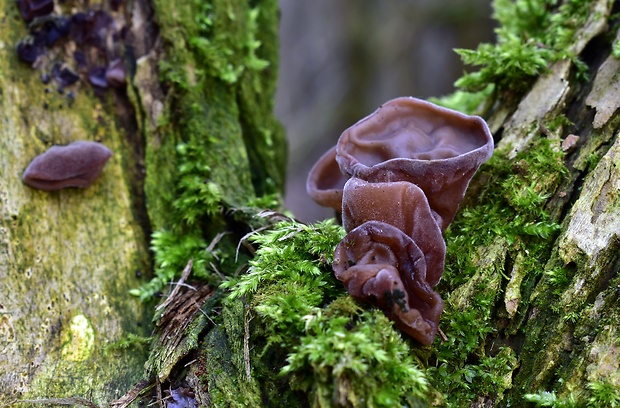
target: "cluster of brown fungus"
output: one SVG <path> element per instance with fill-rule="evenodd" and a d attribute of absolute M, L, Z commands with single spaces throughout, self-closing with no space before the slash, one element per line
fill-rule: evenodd
<path fill-rule="evenodd" d="M 307 192 L 317 202 L 341 213 L 343 226 L 348 233 L 335 250 L 333 271 L 354 298 L 379 306 L 398 328 L 424 345 L 431 345 L 437 332 L 439 319 L 443 309 L 443 302 L 439 294 L 433 290 L 443 275 L 446 246 L 442 234 L 454 217 L 472 177 L 482 163 L 489 159 L 493 151 L 493 139 L 487 125 L 480 117 L 470 116 L 414 98 L 402 97 L 387 102 L 373 113 L 343 132 L 335 146 L 322 156 L 312 169 L 307 180 Z"/>
<path fill-rule="evenodd" d="M 126 29 L 120 26 L 109 12 L 117 12 L 122 5 L 122 1 L 108 1 L 109 11 L 102 8 L 95 10 L 91 9 L 75 13 L 70 16 L 54 14 L 55 5 L 53 0 L 19 0 L 17 4 L 23 19 L 28 23 L 29 35 L 17 44 L 17 54 L 21 60 L 44 71 L 42 81 L 46 84 L 53 79 L 58 85 L 58 90 L 62 92 L 64 88 L 78 82 L 83 75 L 98 93 L 109 87 L 120 88 L 126 86 L 125 69 L 122 57 L 122 42 Z M 73 62 L 59 60 L 57 53 L 49 52 L 58 42 L 64 42 L 72 52 Z M 47 62 L 46 55 L 52 56 L 51 60 Z"/>

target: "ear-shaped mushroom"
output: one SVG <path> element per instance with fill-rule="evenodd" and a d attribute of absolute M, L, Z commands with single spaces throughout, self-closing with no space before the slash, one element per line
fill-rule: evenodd
<path fill-rule="evenodd" d="M 343 227 L 347 231 L 351 231 L 357 227 L 369 221 L 380 221 L 391 225 L 397 228 L 413 240 L 422 252 L 426 265 L 425 279 L 430 286 L 436 286 L 443 275 L 446 246 L 441 232 L 434 217 L 424 192 L 417 185 L 407 182 L 377 183 L 371 183 L 352 177 L 344 186 L 342 218 Z"/>
<path fill-rule="evenodd" d="M 342 134 L 338 142 L 336 159 L 341 170 L 351 177 L 355 177 L 371 182 L 409 181 L 420 187 L 426 195 L 431 208 L 439 217 L 441 231 L 445 230 L 454 217 L 471 179 L 481 164 L 493 154 L 493 139 L 486 123 L 479 117 L 466 115 L 425 101 L 409 97 L 402 97 L 387 102 L 373 113 L 349 128 Z"/>
<path fill-rule="evenodd" d="M 112 155 L 111 150 L 99 143 L 88 141 L 77 141 L 65 146 L 53 146 L 44 153 L 36 157 L 27 167 L 22 177 L 24 182 L 34 188 L 49 191 L 70 187 L 88 188 L 100 174 L 107 161 Z"/>
<path fill-rule="evenodd" d="M 342 210 L 342 202 L 343 188 L 346 182 L 349 177 L 342 174 L 336 160 L 336 147 L 334 146 L 323 155 L 315 164 L 310 171 L 307 179 L 306 186 L 307 192 L 312 199 L 320 205 L 335 209 L 339 214 Z"/>
<path fill-rule="evenodd" d="M 389 101 L 372 114 L 345 130 L 335 147 L 328 151 L 313 167 L 307 181 L 307 192 L 317 203 L 342 211 L 343 226 L 349 233 L 337 247 L 333 268 L 337 278 L 343 282 L 352 296 L 378 305 L 403 331 L 424 344 L 432 344 L 443 307 L 442 299 L 431 289 L 439 282 L 444 268 L 445 248 L 442 233 L 453 219 L 471 179 L 481 164 L 493 154 L 493 139 L 487 125 L 481 118 L 467 115 L 414 98 L 404 97 Z"/>
<path fill-rule="evenodd" d="M 443 307 L 443 300 L 429 285 L 426 278 L 426 261 L 423 253 L 413 240 L 397 228 L 379 221 L 369 221 L 349 232 L 336 248 L 333 267 L 336 277 L 343 282 L 351 296 L 361 301 L 373 303 L 382 309 L 395 323 L 398 328 L 425 345 L 431 344 L 436 334 L 438 323 Z"/>

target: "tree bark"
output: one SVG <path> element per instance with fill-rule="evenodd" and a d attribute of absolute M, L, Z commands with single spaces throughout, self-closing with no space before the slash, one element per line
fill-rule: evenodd
<path fill-rule="evenodd" d="M 617 324 L 618 316 L 619 253 L 620 209 L 618 202 L 620 189 L 618 121 L 618 58 L 611 54 L 611 44 L 618 44 L 617 26 L 612 23 L 612 6 L 617 8 L 617 1 L 596 1 L 591 4 L 589 18 L 583 26 L 578 27 L 569 50 L 587 64 L 588 80 L 580 79 L 573 61 L 564 58 L 551 65 L 546 73 L 539 77 L 520 100 L 496 103 L 487 119 L 497 140 L 496 153 L 504 156 L 514 171 L 530 177 L 534 190 L 549 192 L 544 208 L 561 227 L 548 252 L 542 256 L 522 241 L 512 242 L 499 235 L 475 257 L 476 274 L 449 295 L 449 301 L 457 312 L 467 313 L 483 292 L 492 305 L 486 309 L 491 317 L 493 332 L 482 338 L 477 359 L 495 355 L 504 347 L 512 356 L 504 381 L 495 383 L 495 393 L 479 393 L 471 406 L 520 406 L 526 400 L 542 406 L 612 406 L 596 392 L 598 383 L 614 390 L 614 402 L 620 398 L 620 373 Z M 542 174 L 528 171 L 535 164 L 519 160 L 520 155 L 527 157 L 541 139 L 549 141 L 553 149 L 562 153 L 563 169 L 548 169 Z M 470 194 L 466 208 L 481 205 Z M 488 177 L 484 174 L 473 186 L 475 192 Z"/>
<path fill-rule="evenodd" d="M 498 298 L 503 300 L 495 312 L 499 336 L 493 336 L 493 342 L 510 344 L 517 357 L 507 398 L 520 402 L 525 394 L 553 391 L 561 399 L 571 399 L 596 405 L 591 387 L 596 382 L 609 384 L 617 390 L 620 385 L 620 371 L 617 326 L 612 323 L 618 319 L 619 252 L 620 210 L 618 203 L 620 188 L 620 140 L 618 136 L 618 106 L 617 75 L 620 64 L 609 48 L 610 41 L 616 45 L 620 37 L 610 19 L 613 1 L 593 1 L 591 16 L 584 26 L 578 29 L 570 51 L 579 56 L 589 65 L 589 80 L 585 82 L 575 76 L 575 65 L 569 60 L 560 60 L 537 80 L 512 113 L 497 111 L 490 119 L 495 134 L 501 133 L 498 149 L 511 150 L 510 157 L 531 147 L 535 139 L 546 138 L 552 141 L 556 149 L 562 148 L 568 175 L 550 174 L 534 181 L 542 184 L 554 177 L 561 179 L 545 206 L 562 226 L 548 259 L 538 259 L 540 275 L 527 284 L 521 273 L 528 261 L 529 253 L 501 243 L 502 250 L 481 258 L 481 264 L 494 262 L 509 280 L 496 287 Z M 551 132 L 544 126 L 562 117 L 568 118 L 571 124 L 562 126 Z M 566 281 L 558 284 L 555 272 L 560 268 L 566 273 Z M 579 137 L 576 146 L 567 145 L 571 134 Z M 506 311 L 512 320 L 507 326 L 503 322 Z"/>

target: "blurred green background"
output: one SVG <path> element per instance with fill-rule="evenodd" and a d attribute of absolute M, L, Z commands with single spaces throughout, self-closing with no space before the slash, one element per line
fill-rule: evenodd
<path fill-rule="evenodd" d="M 446 95 L 454 90 L 453 83 L 465 70 L 454 48 L 476 48 L 479 43 L 494 41 L 491 0 L 280 0 L 281 13 L 280 34 L 280 66 L 278 88 L 276 99 L 276 114 L 285 126 L 289 142 L 289 166 L 287 186 L 286 205 L 300 220 L 308 222 L 333 216 L 333 212 L 318 206 L 305 194 L 305 179 L 312 165 L 328 148 L 335 144 L 341 132 L 388 100 L 400 96 L 413 96 L 421 98 Z"/>

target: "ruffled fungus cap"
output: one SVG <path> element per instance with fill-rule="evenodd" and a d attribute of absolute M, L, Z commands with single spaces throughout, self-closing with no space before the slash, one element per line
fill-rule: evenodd
<path fill-rule="evenodd" d="M 431 207 L 441 219 L 442 231 L 452 221 L 471 179 L 481 164 L 491 157 L 493 150 L 493 139 L 486 122 L 480 117 L 468 115 L 411 97 L 402 97 L 388 101 L 371 114 L 343 132 L 336 146 L 336 159 L 341 170 L 349 176 L 373 182 L 408 181 L 417 185 L 426 193 Z"/>
<path fill-rule="evenodd" d="M 479 167 L 493 154 L 493 141 L 490 130 L 482 118 L 467 115 L 410 97 L 402 97 L 390 101 L 345 131 L 339 139 L 337 145 L 322 156 L 312 169 L 307 179 L 307 191 L 314 200 L 341 213 L 344 228 L 348 233 L 335 249 L 333 271 L 354 298 L 379 306 L 398 328 L 426 346 L 434 341 L 444 304 L 439 294 L 433 290 L 443 274 L 446 247 L 442 234 L 453 219 L 471 179 Z"/>
<path fill-rule="evenodd" d="M 342 174 L 336 160 L 336 147 L 334 146 L 324 154 L 315 164 L 312 168 L 307 179 L 306 186 L 306 190 L 310 197 L 321 206 L 332 208 L 338 212 L 341 212 L 343 189 L 345 184 L 349 177 Z"/>

